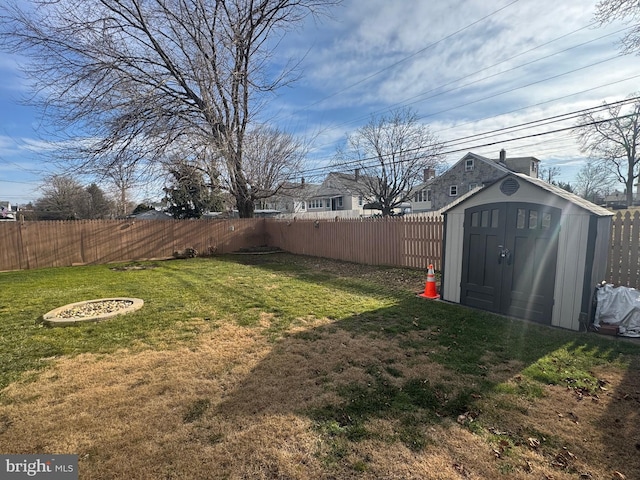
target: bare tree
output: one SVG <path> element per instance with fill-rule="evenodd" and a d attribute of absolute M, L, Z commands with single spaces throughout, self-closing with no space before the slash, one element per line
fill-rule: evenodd
<path fill-rule="evenodd" d="M 550 184 L 556 184 L 556 179 L 560 176 L 561 172 L 560 167 L 554 166 L 556 167 L 551 166 L 547 167 L 541 167 L 539 171 L 539 178 L 544 181 Z"/>
<path fill-rule="evenodd" d="M 244 153 L 245 157 L 245 176 L 250 187 L 249 194 L 252 203 L 268 198 L 283 192 L 290 188 L 289 180 L 298 176 L 302 169 L 303 160 L 308 150 L 307 146 L 292 135 L 277 129 L 266 126 L 260 126 L 249 131 L 246 136 Z"/>
<path fill-rule="evenodd" d="M 631 25 L 621 40 L 622 51 L 625 53 L 639 52 L 640 48 L 640 3 L 636 0 L 601 0 L 596 6 L 595 20 L 601 25 L 617 20 L 621 20 L 625 21 Z"/>
<path fill-rule="evenodd" d="M 147 166 L 137 158 L 132 158 L 129 150 L 123 150 L 110 155 L 104 155 L 101 162 L 93 166 L 93 168 L 85 168 L 84 171 L 95 176 L 101 180 L 107 182 L 115 200 L 114 205 L 116 216 L 127 216 L 132 210 L 131 189 L 153 176 L 151 175 L 150 168 L 144 168 Z"/>
<path fill-rule="evenodd" d="M 575 185 L 576 193 L 583 198 L 595 203 L 601 203 L 605 196 L 609 194 L 613 188 L 616 182 L 616 178 L 609 172 L 601 168 L 595 163 L 586 163 L 579 171 L 576 176 Z"/>
<path fill-rule="evenodd" d="M 413 187 L 422 181 L 424 170 L 428 168 L 436 168 L 442 165 L 442 145 L 426 125 L 419 123 L 416 113 L 409 109 L 400 109 L 385 115 L 374 117 L 365 125 L 347 137 L 346 147 L 338 152 L 336 159 L 338 164 L 347 164 L 358 171 L 359 193 L 371 200 L 378 206 L 384 216 L 391 215 L 395 208 L 407 201 Z"/>
<path fill-rule="evenodd" d="M 286 67 L 275 74 L 270 59 L 284 31 L 298 25 L 308 16 L 322 14 L 342 0 L 168 0 L 32 0 L 33 8 L 14 0 L 1 8 L 2 36 L 4 48 L 25 54 L 32 60 L 27 70 L 47 113 L 62 132 L 75 132 L 91 140 L 75 143 L 81 147 L 72 157 L 82 159 L 82 166 L 104 165 L 116 152 L 127 150 L 131 157 L 146 162 L 159 161 L 176 146 L 207 150 L 211 162 L 220 162 L 229 181 L 229 188 L 242 218 L 252 216 L 254 208 L 250 184 L 244 167 L 245 135 L 268 95 L 294 79 L 295 68 Z"/>
<path fill-rule="evenodd" d="M 90 195 L 80 183 L 72 177 L 64 175 L 54 175 L 47 178 L 41 187 L 42 195 L 34 204 L 34 209 L 38 218 L 45 220 L 68 220 L 84 218 L 84 214 L 90 201 Z"/>
<path fill-rule="evenodd" d="M 591 113 L 583 115 L 578 122 L 580 126 L 576 130 L 582 151 L 587 154 L 600 167 L 625 185 L 627 206 L 631 206 L 633 202 L 633 190 L 634 184 L 640 172 L 640 159 L 638 155 L 638 148 L 640 140 L 640 101 L 628 106 L 628 110 L 623 111 L 623 104 L 608 105 L 605 101 L 604 115 L 598 115 Z"/>

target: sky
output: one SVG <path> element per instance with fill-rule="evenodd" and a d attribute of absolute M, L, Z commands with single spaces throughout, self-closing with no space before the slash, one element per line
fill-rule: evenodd
<path fill-rule="evenodd" d="M 333 8 L 331 18 L 309 19 L 306 23 L 283 38 L 273 60 L 275 66 L 300 58 L 299 80 L 270 98 L 261 116 L 272 124 L 302 137 L 312 145 L 306 160 L 306 177 L 320 182 L 339 145 L 343 144 L 347 135 L 367 123 L 373 115 L 384 115 L 397 108 L 410 107 L 445 145 L 446 160 L 450 166 L 470 151 L 495 159 L 503 148 L 509 157 L 532 156 L 541 160 L 541 168 L 557 167 L 560 171 L 557 181 L 573 182 L 577 172 L 586 160 L 574 136 L 569 129 L 578 121 L 569 114 L 607 102 L 620 101 L 640 90 L 640 56 L 621 54 L 618 42 L 628 25 L 619 22 L 597 27 L 593 20 L 595 0 L 504 0 L 488 2 L 484 0 L 345 0 L 341 6 Z M 29 94 L 19 68 L 23 58 L 0 52 L 0 200 L 20 205 L 38 198 L 45 176 L 58 172 L 45 153 L 42 123 L 38 112 L 22 102 Z M 162 194 L 157 185 L 140 186 L 135 193 L 139 199 L 160 199 Z M 541 126 L 531 122 L 554 119 Z M 500 130 L 519 126 L 508 131 L 496 134 Z"/>

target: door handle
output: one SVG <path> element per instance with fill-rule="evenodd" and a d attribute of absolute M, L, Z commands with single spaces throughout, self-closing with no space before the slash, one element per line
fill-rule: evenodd
<path fill-rule="evenodd" d="M 498 256 L 498 264 L 502 264 L 502 259 L 506 259 L 507 265 L 511 265 L 511 258 L 512 258 L 510 250 L 502 245 L 497 245 L 500 250 Z"/>

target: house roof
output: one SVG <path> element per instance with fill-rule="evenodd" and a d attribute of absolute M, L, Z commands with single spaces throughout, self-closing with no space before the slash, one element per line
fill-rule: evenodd
<path fill-rule="evenodd" d="M 539 179 L 524 174 L 513 172 L 509 172 L 508 174 L 500 178 L 491 184 L 492 185 L 502 180 L 508 176 L 512 176 L 516 177 L 520 180 L 530 183 L 536 187 L 562 198 L 575 205 L 585 210 L 598 216 L 613 216 L 612 212 L 563 189 Z M 486 189 L 490 185 L 469 192 L 445 207 L 443 214 L 455 207 L 463 203 L 471 197 Z"/>
<path fill-rule="evenodd" d="M 151 210 L 146 211 L 130 215 L 129 218 L 132 218 L 142 220 L 171 220 L 174 218 L 167 213 L 162 211 Z"/>
<path fill-rule="evenodd" d="M 311 184 L 304 182 L 306 183 L 287 183 L 283 185 L 283 186 L 276 195 L 276 197 L 304 198 L 309 198 L 315 195 L 315 194 L 320 187 L 320 185 L 316 184 Z"/>
<path fill-rule="evenodd" d="M 623 201 L 626 202 L 626 193 L 616 191 L 613 193 L 605 196 L 604 199 L 607 202 Z M 640 196 L 639 194 L 634 192 L 632 196 L 634 200 L 637 200 Z"/>
<path fill-rule="evenodd" d="M 435 183 L 440 181 L 441 178 L 460 164 L 468 159 L 472 159 L 486 163 L 500 172 L 504 174 L 511 173 L 512 171 L 497 159 L 492 159 L 476 154 L 472 152 L 468 152 L 459 160 L 450 167 L 442 174 L 421 183 L 412 189 L 411 194 L 423 189 Z M 529 158 L 534 159 L 534 157 L 526 157 Z"/>
<path fill-rule="evenodd" d="M 362 175 L 358 175 L 358 180 L 356 180 L 356 175 L 336 172 L 330 172 L 318 190 L 313 196 L 317 197 L 340 196 L 346 194 L 360 194 L 363 189 L 362 180 L 366 178 L 373 179 L 373 177 L 366 177 Z"/>
<path fill-rule="evenodd" d="M 465 156 L 460 159 L 454 166 L 470 158 L 484 162 L 489 164 L 499 170 L 505 173 L 509 173 L 513 171 L 508 168 L 505 164 L 500 162 L 499 159 L 492 159 L 470 152 L 468 152 Z"/>

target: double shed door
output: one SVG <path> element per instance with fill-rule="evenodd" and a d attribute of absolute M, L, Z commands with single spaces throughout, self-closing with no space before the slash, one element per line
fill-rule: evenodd
<path fill-rule="evenodd" d="M 499 313 L 549 324 L 551 323 L 561 209 L 532 203 L 494 203 L 465 209 L 461 293 L 461 303 Z"/>

